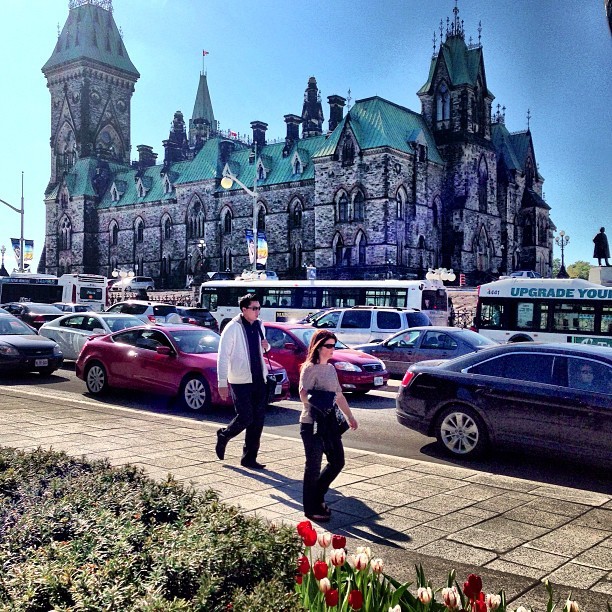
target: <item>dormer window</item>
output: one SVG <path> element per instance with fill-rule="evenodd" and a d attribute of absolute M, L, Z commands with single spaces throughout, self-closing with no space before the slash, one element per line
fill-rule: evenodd
<path fill-rule="evenodd" d="M 168 175 L 164 175 L 163 185 L 164 193 L 167 194 L 171 193 L 173 189 L 172 183 L 171 183 L 169 177 L 168 179 Z"/>
<path fill-rule="evenodd" d="M 355 149 L 353 141 L 348 135 L 345 139 L 342 150 L 342 164 L 346 166 L 347 165 L 352 165 L 354 162 L 355 153 Z"/>
<path fill-rule="evenodd" d="M 142 198 L 145 197 L 147 192 L 141 180 L 139 179 L 137 183 L 137 189 L 138 197 Z"/>
<path fill-rule="evenodd" d="M 265 180 L 267 177 L 267 171 L 261 159 L 258 161 L 257 168 L 257 179 L 260 180 Z"/>
<path fill-rule="evenodd" d="M 117 202 L 118 202 L 123 194 L 123 192 L 119 190 L 116 183 L 113 183 L 113 184 L 110 191 L 112 201 Z"/>
<path fill-rule="evenodd" d="M 304 165 L 297 151 L 294 154 L 292 161 L 292 170 L 294 175 L 299 175 L 303 173 L 304 169 Z"/>

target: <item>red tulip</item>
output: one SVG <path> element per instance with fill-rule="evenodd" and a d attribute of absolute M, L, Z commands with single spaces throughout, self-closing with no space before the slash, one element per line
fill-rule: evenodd
<path fill-rule="evenodd" d="M 479 576 L 474 574 L 470 574 L 466 582 L 464 582 L 463 590 L 465 595 L 472 600 L 478 599 L 477 598 L 482 589 L 482 580 Z"/>
<path fill-rule="evenodd" d="M 328 566 L 326 562 L 321 560 L 319 560 L 314 563 L 313 571 L 316 579 L 320 580 L 328 575 Z"/>
<path fill-rule="evenodd" d="M 348 602 L 351 607 L 355 610 L 360 610 L 363 605 L 363 596 L 360 590 L 351 590 L 348 597 Z"/>
<path fill-rule="evenodd" d="M 346 537 L 338 535 L 333 535 L 332 538 L 332 547 L 335 549 L 345 548 L 346 546 Z"/>
<path fill-rule="evenodd" d="M 297 525 L 297 531 L 299 535 L 303 538 L 304 533 L 313 529 L 312 524 L 310 521 L 306 520 L 301 522 Z"/>
<path fill-rule="evenodd" d="M 295 576 L 295 580 L 298 585 L 301 585 L 303 581 L 303 577 L 302 574 L 298 574 Z"/>
<path fill-rule="evenodd" d="M 302 556 L 298 558 L 297 567 L 298 572 L 302 574 L 306 574 L 310 570 L 310 566 L 308 558 L 306 556 Z"/>
<path fill-rule="evenodd" d="M 310 531 L 305 531 L 302 537 L 303 542 L 305 546 L 310 547 L 317 543 L 318 535 L 315 529 L 311 529 Z"/>
<path fill-rule="evenodd" d="M 474 603 L 473 612 L 487 612 L 487 606 L 485 602 L 477 600 L 478 601 L 474 601 Z"/>
<path fill-rule="evenodd" d="M 339 599 L 339 593 L 337 589 L 333 589 L 325 593 L 325 602 L 328 607 L 334 607 L 338 605 Z"/>

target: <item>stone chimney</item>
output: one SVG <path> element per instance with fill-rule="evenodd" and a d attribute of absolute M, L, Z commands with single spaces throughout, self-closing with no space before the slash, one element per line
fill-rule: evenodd
<path fill-rule="evenodd" d="M 330 108 L 329 129 L 330 133 L 334 130 L 343 119 L 343 109 L 347 100 L 341 96 L 337 95 L 331 95 L 327 97 Z"/>
<path fill-rule="evenodd" d="M 289 114 L 284 116 L 287 128 L 285 147 L 283 149 L 283 156 L 286 157 L 289 153 L 294 144 L 299 138 L 299 126 L 302 121 L 302 119 L 299 115 Z"/>
<path fill-rule="evenodd" d="M 139 158 L 138 159 L 138 167 L 143 168 L 150 167 L 155 165 L 158 154 L 153 152 L 153 147 L 146 145 L 138 145 L 137 150 Z"/>
<path fill-rule="evenodd" d="M 258 150 L 261 151 L 264 147 L 266 145 L 265 134 L 269 124 L 259 121 L 251 121 L 251 127 L 253 131 L 253 141 L 256 145 Z"/>

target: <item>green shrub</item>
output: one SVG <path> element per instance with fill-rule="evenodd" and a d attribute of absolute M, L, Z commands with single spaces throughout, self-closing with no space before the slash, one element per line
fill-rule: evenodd
<path fill-rule="evenodd" d="M 296 598 L 293 594 L 294 560 L 300 548 L 298 539 L 290 529 L 271 527 L 261 520 L 242 515 L 234 508 L 221 504 L 213 491 L 200 493 L 169 478 L 163 482 L 155 482 L 133 467 L 112 468 L 107 461 L 78 460 L 61 453 L 39 450 L 28 453 L 0 447 L 0 583 L 0 608 L 31 611 L 61 609 L 176 611 L 181 610 L 222 611 L 232 606 L 234 610 L 296 610 Z"/>

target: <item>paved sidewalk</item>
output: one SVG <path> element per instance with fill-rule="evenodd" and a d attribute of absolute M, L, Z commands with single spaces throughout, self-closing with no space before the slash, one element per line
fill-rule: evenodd
<path fill-rule="evenodd" d="M 547 577 L 555 586 L 555 593 L 565 598 L 570 590 L 586 612 L 605 612 L 607 599 L 612 601 L 612 494 L 584 491 L 438 464 L 383 455 L 346 448 L 346 466 L 329 497 L 334 516 L 324 529 L 348 535 L 349 545 L 368 544 L 384 561 L 389 572 L 400 580 L 414 579 L 414 564 L 422 561 L 427 575 L 436 585 L 444 586 L 448 570 L 455 567 L 461 582 L 471 570 L 480 572 L 487 592 L 504 588 L 517 607 L 520 603 L 542 610 L 546 592 L 540 582 Z M 151 477 L 163 478 L 170 472 L 179 480 L 193 483 L 198 488 L 214 488 L 225 501 L 271 521 L 295 523 L 304 518 L 301 511 L 301 487 L 303 468 L 303 451 L 300 439 L 264 434 L 260 459 L 268 465 L 264 472 L 253 472 L 239 466 L 242 438 L 229 442 L 224 463 L 217 460 L 214 452 L 217 424 L 117 407 L 89 399 L 63 400 L 0 386 L 0 445 L 30 450 L 39 446 L 95 458 L 107 457 L 115 465 L 129 463 L 142 466 Z"/>

